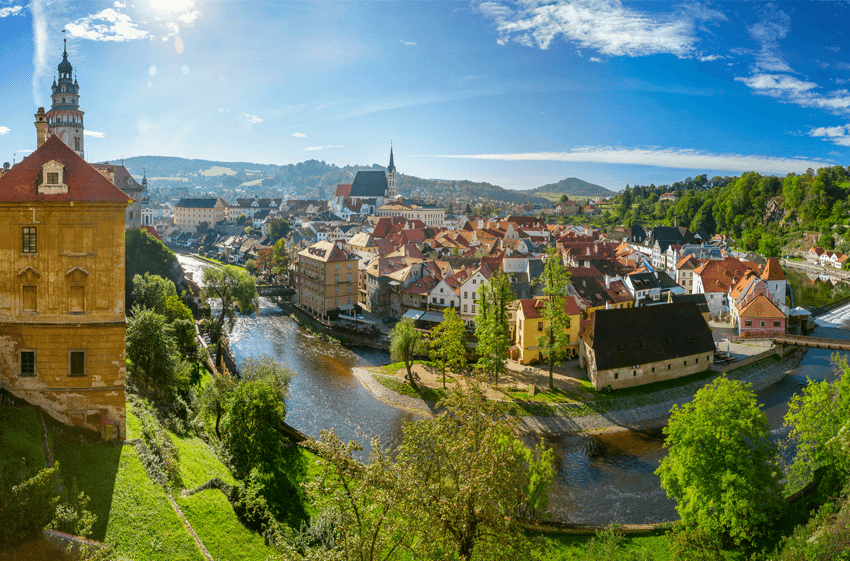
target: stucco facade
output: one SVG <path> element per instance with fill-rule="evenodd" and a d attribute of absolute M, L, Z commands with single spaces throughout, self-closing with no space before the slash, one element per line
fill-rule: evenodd
<path fill-rule="evenodd" d="M 676 378 L 705 371 L 713 362 L 713 353 L 709 352 L 696 354 L 660 361 L 626 367 L 603 370 L 596 370 L 596 355 L 594 349 L 583 340 L 579 347 L 580 365 L 587 369 L 591 381 L 596 389 L 601 391 L 609 386 L 614 390 L 642 385 Z"/>
<path fill-rule="evenodd" d="M 124 227 L 125 211 L 131 200 L 54 136 L 0 180 L 0 382 L 5 390 L 43 408 L 50 415 L 65 423 L 100 431 L 108 423 L 124 438 L 126 421 L 125 388 Z M 47 175 L 50 169 L 59 169 L 59 177 Z"/>

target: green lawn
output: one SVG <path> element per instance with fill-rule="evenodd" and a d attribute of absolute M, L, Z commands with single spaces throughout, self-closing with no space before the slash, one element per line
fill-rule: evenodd
<path fill-rule="evenodd" d="M 441 388 L 431 388 L 420 384 L 416 390 L 406 382 L 391 377 L 379 375 L 374 375 L 375 379 L 382 385 L 398 393 L 411 397 L 418 397 L 429 402 L 436 402 L 442 399 L 448 391 Z"/>
<path fill-rule="evenodd" d="M 81 444 L 58 434 L 55 439 L 54 453 L 65 483 L 86 492 L 90 499 L 89 508 L 98 518 L 91 538 L 114 545 L 119 558 L 157 560 L 185 559 L 202 561 L 203 558 L 194 541 L 171 506 L 163 489 L 149 479 L 134 449 L 129 446 L 113 446 L 105 444 Z"/>
<path fill-rule="evenodd" d="M 0 406 L 0 468 L 5 473 L 20 470 L 24 464 L 29 468 L 39 470 L 44 467 L 46 462 L 43 449 L 41 445 L 41 428 L 35 408 L 25 408 Z"/>
<path fill-rule="evenodd" d="M 671 555 L 663 531 L 651 534 L 639 534 L 624 536 L 624 540 L 614 556 L 600 561 L 624 561 L 634 559 L 644 559 L 644 557 L 632 556 L 644 551 L 652 561 L 668 561 Z M 584 554 L 588 543 L 593 539 L 594 535 L 559 533 L 540 534 L 550 548 L 550 561 L 556 561 L 578 559 L 585 559 Z"/>
<path fill-rule="evenodd" d="M 236 482 L 230 471 L 218 458 L 210 447 L 202 440 L 195 436 L 187 436 L 183 437 L 170 433 L 171 439 L 178 451 L 180 460 L 180 474 L 185 488 L 191 490 L 213 478 L 217 477 L 231 485 Z"/>
<path fill-rule="evenodd" d="M 195 494 L 189 497 L 174 497 L 189 522 L 214 559 L 241 561 L 265 561 L 275 551 L 266 545 L 261 535 L 246 528 L 237 518 L 229 502 L 222 492 L 216 489 L 210 489 Z"/>
<path fill-rule="evenodd" d="M 401 369 L 405 368 L 405 363 L 400 361 L 378 367 L 382 373 L 388 376 L 393 376 Z M 420 364 L 426 366 L 434 366 L 436 364 L 430 361 L 425 361 L 417 360 L 413 362 L 413 365 Z"/>
<path fill-rule="evenodd" d="M 508 390 L 503 393 L 516 400 L 527 401 L 541 403 L 562 403 L 577 402 L 575 395 L 557 388 L 551 390 L 547 389 L 538 389 L 534 396 L 530 397 L 527 390 Z"/>

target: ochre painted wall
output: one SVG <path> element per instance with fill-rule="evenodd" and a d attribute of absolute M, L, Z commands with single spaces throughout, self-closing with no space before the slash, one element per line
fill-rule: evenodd
<path fill-rule="evenodd" d="M 126 203 L 8 203 L 0 204 L 0 384 L 12 393 L 41 406 L 60 421 L 100 430 L 95 414 L 105 409 L 107 419 L 118 424 L 121 438 L 125 436 L 125 344 L 126 322 L 124 304 L 124 228 Z M 69 350 L 84 350 L 86 354 L 86 372 L 84 377 L 69 377 Z M 23 348 L 36 352 L 36 376 L 21 377 L 20 352 Z M 22 231 L 23 227 L 37 227 L 37 252 L 22 252 Z M 36 310 L 25 309 L 24 287 L 36 287 Z M 75 309 L 72 293 L 76 295 L 79 309 Z"/>

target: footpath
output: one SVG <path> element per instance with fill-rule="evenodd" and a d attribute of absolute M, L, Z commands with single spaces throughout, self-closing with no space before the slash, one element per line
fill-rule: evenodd
<path fill-rule="evenodd" d="M 520 430 L 525 433 L 553 436 L 590 432 L 655 429 L 665 425 L 673 405 L 682 405 L 691 401 L 698 390 L 712 382 L 717 376 L 674 388 L 640 396 L 598 400 L 580 403 L 551 404 L 547 415 L 525 415 L 520 417 Z M 752 385 L 752 389 L 757 392 L 776 384 L 797 367 L 805 354 L 805 350 L 797 349 L 778 362 L 766 359 L 729 372 L 726 376 Z M 389 405 L 426 414 L 433 414 L 436 409 L 435 404 L 422 399 L 403 395 L 384 386 L 374 378 L 373 372 L 363 368 L 355 368 L 351 371 L 376 398 Z"/>

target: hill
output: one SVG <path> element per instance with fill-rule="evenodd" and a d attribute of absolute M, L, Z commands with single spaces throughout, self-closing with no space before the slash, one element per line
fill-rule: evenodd
<path fill-rule="evenodd" d="M 157 156 L 142 156 L 123 159 L 124 164 L 133 175 L 141 177 L 143 169 L 148 178 L 181 182 L 220 183 L 227 187 L 242 186 L 249 187 L 278 188 L 282 191 L 303 198 L 331 198 L 337 184 L 351 182 L 359 170 L 385 170 L 386 166 L 375 165 L 347 165 L 343 167 L 316 160 L 311 160 L 282 166 L 244 162 L 228 162 Z M 397 184 L 399 193 L 406 197 L 416 197 L 428 201 L 439 200 L 445 203 L 458 200 L 485 203 L 498 202 L 546 204 L 550 201 L 530 191 L 509 190 L 489 183 L 458 180 L 426 179 L 400 173 Z"/>
<path fill-rule="evenodd" d="M 565 194 L 571 197 L 607 197 L 616 195 L 617 193 L 601 186 L 584 181 L 580 179 L 571 177 L 562 180 L 556 183 L 544 185 L 531 190 L 529 192 L 543 197 L 549 200 L 555 200 L 560 199 L 561 195 Z"/>

